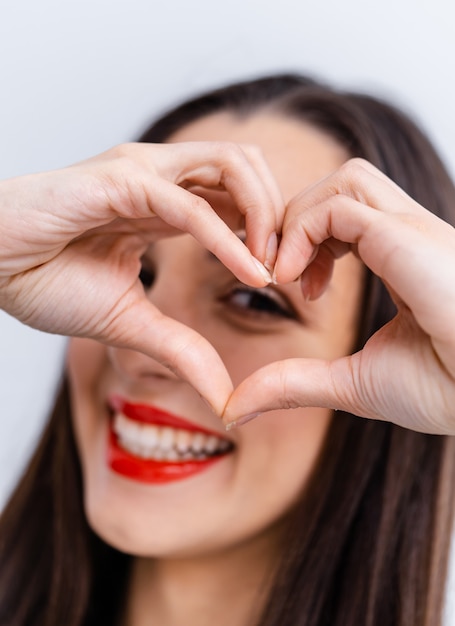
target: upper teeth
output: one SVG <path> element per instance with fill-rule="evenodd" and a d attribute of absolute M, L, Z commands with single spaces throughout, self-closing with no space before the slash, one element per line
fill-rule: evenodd
<path fill-rule="evenodd" d="M 119 413 L 114 416 L 113 429 L 119 440 L 120 445 L 130 452 L 138 456 L 158 460 L 187 460 L 197 458 L 199 459 L 225 451 L 230 447 L 230 443 L 226 440 L 213 435 L 207 435 L 201 432 L 194 432 L 165 426 L 161 427 L 137 422 L 128 418 L 124 414 Z"/>

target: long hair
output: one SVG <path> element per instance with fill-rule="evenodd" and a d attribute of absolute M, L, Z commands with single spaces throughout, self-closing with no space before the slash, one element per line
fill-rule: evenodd
<path fill-rule="evenodd" d="M 362 419 L 341 411 L 334 416 L 318 460 L 302 497 L 289 516 L 289 527 L 281 561 L 258 626 L 440 626 L 454 509 L 455 483 L 455 437 L 420 434 L 385 422 Z M 4 512 L 0 524 L 0 625 L 5 626 L 89 626 L 115 623 L 125 597 L 131 558 L 107 545 L 89 529 L 83 510 L 81 473 L 71 425 L 68 387 L 64 382 L 45 433 L 30 464 Z M 214 112 L 229 111 L 240 118 L 265 110 L 308 122 L 334 136 L 354 156 L 366 157 L 424 206 L 454 224 L 455 190 L 444 167 L 426 137 L 405 114 L 373 97 L 334 90 L 310 79 L 295 75 L 277 75 L 239 83 L 198 97 L 162 116 L 139 139 L 144 142 L 164 142 L 181 127 Z M 381 281 L 367 272 L 356 348 L 395 315 L 395 309 Z"/>

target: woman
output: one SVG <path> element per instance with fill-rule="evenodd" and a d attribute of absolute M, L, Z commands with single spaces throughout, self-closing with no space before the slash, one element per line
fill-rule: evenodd
<path fill-rule="evenodd" d="M 4 182 L 2 190 L 1 306 L 23 321 L 45 330 L 71 335 L 65 382 L 40 445 L 1 521 L 0 623 L 18 625 L 169 624 L 302 625 L 440 625 L 453 514 L 455 473 L 453 401 L 455 397 L 454 281 L 455 235 L 452 227 L 455 193 L 451 182 L 427 140 L 403 114 L 372 98 L 338 92 L 297 76 L 275 76 L 221 89 L 187 103 L 164 116 L 141 137 L 145 144 L 121 147 L 66 170 Z"/>

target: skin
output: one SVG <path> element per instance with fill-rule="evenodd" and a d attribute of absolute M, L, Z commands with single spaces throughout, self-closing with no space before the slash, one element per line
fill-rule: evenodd
<path fill-rule="evenodd" d="M 235 143 L 196 141 L 170 144 L 125 144 L 65 169 L 0 181 L 0 307 L 24 323 L 48 332 L 95 339 L 109 345 L 139 351 L 164 364 L 192 385 L 227 425 L 252 414 L 280 408 L 314 406 L 341 409 L 363 417 L 389 421 L 406 428 L 433 434 L 454 434 L 455 374 L 455 299 L 453 269 L 455 262 L 455 229 L 418 204 L 375 167 L 362 159 L 352 159 L 310 188 L 299 192 L 286 206 L 270 169 L 256 146 Z M 150 243 L 182 231 L 190 233 L 243 282 L 260 288 L 272 280 L 264 265 L 270 269 L 277 285 L 301 278 L 302 293 L 309 300 L 319 297 L 329 285 L 333 261 L 352 251 L 384 282 L 397 306 L 397 317 L 380 329 L 358 353 L 333 360 L 295 357 L 275 362 L 251 374 L 236 390 L 218 352 L 201 334 L 159 311 L 144 291 L 139 279 L 140 260 Z M 224 189 L 232 201 L 222 201 L 218 192 L 215 208 L 194 191 L 200 188 L 207 197 Z M 243 226 L 246 232 L 246 246 L 234 231 Z M 276 231 L 282 236 L 277 250 Z"/>
<path fill-rule="evenodd" d="M 203 474 L 165 486 L 143 485 L 114 474 L 106 465 L 104 453 L 109 419 L 105 406 L 107 395 L 116 392 L 135 402 L 153 404 L 225 435 L 222 423 L 191 386 L 155 360 L 134 350 L 105 346 L 88 339 L 72 339 L 68 355 L 68 368 L 73 395 L 74 428 L 83 468 L 86 513 L 92 526 L 107 542 L 136 556 L 126 623 L 139 626 L 155 621 L 161 624 L 237 624 L 250 623 L 253 604 L 259 610 L 259 590 L 279 551 L 283 519 L 304 489 L 319 452 L 332 415 L 328 408 L 299 408 L 293 411 L 275 410 L 228 435 L 236 450 Z M 142 265 L 154 271 L 155 279 L 147 290 L 147 297 L 161 312 L 201 333 L 218 352 L 235 386 L 259 368 L 275 360 L 302 357 L 332 360 L 349 353 L 355 337 L 362 268 L 352 253 L 337 261 L 330 286 L 319 299 L 310 302 L 303 297 L 299 282 L 262 287 L 260 293 L 267 311 L 259 310 L 252 299 L 253 292 L 189 235 L 160 240 L 148 247 Z M 339 168 L 348 157 L 342 148 L 330 137 L 302 123 L 263 113 L 241 121 L 228 114 L 216 114 L 189 125 L 170 138 L 174 142 L 201 141 L 230 141 L 260 145 L 286 202 L 302 190 Z M 215 205 L 227 201 L 223 196 L 204 191 L 204 196 Z"/>
<path fill-rule="evenodd" d="M 20 320 L 40 330 L 80 337 L 71 344 L 69 366 L 74 391 L 75 427 L 83 467 L 87 514 L 95 529 L 111 543 L 136 555 L 125 625 L 144 626 L 150 621 L 166 625 L 251 624 L 267 587 L 263 572 L 270 572 L 280 547 L 283 520 L 306 484 L 334 408 L 428 433 L 454 434 L 455 374 L 454 293 L 455 230 L 419 205 L 367 161 L 347 158 L 335 141 L 303 124 L 266 113 L 241 121 L 220 114 L 186 127 L 167 145 L 124 145 L 65 169 L 0 182 L 0 307 Z M 104 463 L 107 420 L 105 400 L 110 391 L 124 392 L 132 400 L 151 401 L 222 433 L 221 416 L 227 425 L 253 413 L 271 412 L 239 429 L 228 432 L 236 451 L 211 471 L 163 488 L 148 488 L 111 474 Z M 382 279 L 397 304 L 397 315 L 354 354 L 349 354 L 354 334 L 361 268 L 354 255 Z M 299 321 L 272 316 L 272 320 L 247 311 L 230 279 L 263 289 L 271 280 L 262 263 L 272 272 L 277 286 L 266 288 L 291 303 Z M 138 279 L 142 257 L 159 272 L 150 290 L 145 290 Z M 225 270 L 190 239 L 162 240 L 181 231 L 189 233 L 225 266 Z M 246 229 L 246 246 L 238 235 L 238 228 Z M 260 144 L 268 163 L 251 143 Z M 279 248 L 273 232 L 282 234 Z"/>
<path fill-rule="evenodd" d="M 268 257 L 267 242 L 282 221 L 284 206 L 279 189 L 258 148 L 233 144 L 199 142 L 179 144 L 125 144 L 65 169 L 0 181 L 0 230 L 2 242 L 0 249 L 0 307 L 21 321 L 35 328 L 64 335 L 90 337 L 109 344 L 139 350 L 166 364 L 198 390 L 217 413 L 221 413 L 232 390 L 232 383 L 219 356 L 210 344 L 193 330 L 161 314 L 146 296 L 139 280 L 140 258 L 152 241 L 184 231 L 190 233 L 225 264 L 236 276 L 250 285 L 263 286 L 271 279 L 263 265 Z M 233 202 L 226 212 L 221 206 L 219 216 L 203 198 L 184 189 L 198 184 L 205 189 L 225 190 Z M 250 249 L 231 230 L 244 222 Z"/>
<path fill-rule="evenodd" d="M 362 159 L 351 159 L 336 172 L 295 196 L 287 206 L 274 274 L 278 283 L 300 278 L 302 290 L 308 298 L 317 298 L 330 284 L 331 269 L 335 260 L 352 251 L 384 282 L 397 308 L 396 316 L 372 336 L 359 352 L 331 361 L 320 359 L 294 359 L 275 362 L 254 373 L 233 392 L 223 414 L 227 423 L 243 415 L 284 407 L 307 406 L 324 406 L 347 411 L 363 417 L 389 421 L 410 429 L 426 433 L 454 435 L 455 431 L 454 405 L 455 401 L 455 297 L 453 274 L 455 263 L 455 229 L 421 206 L 376 168 Z"/>

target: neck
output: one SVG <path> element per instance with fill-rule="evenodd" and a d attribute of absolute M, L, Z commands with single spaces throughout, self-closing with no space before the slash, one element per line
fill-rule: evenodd
<path fill-rule="evenodd" d="M 241 546 L 203 556 L 167 559 L 155 559 L 137 558 L 133 566 L 126 613 L 125 626 L 149 626 L 156 624 L 163 626 L 228 626 L 248 626 L 257 621 L 266 600 L 276 563 L 277 549 L 271 551 L 269 540 L 255 540 L 254 545 Z"/>

